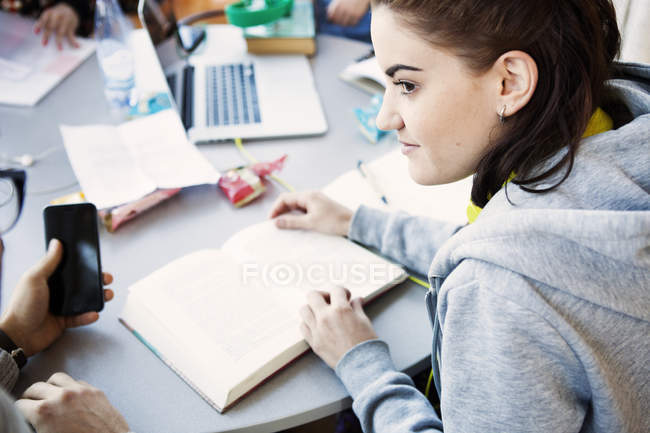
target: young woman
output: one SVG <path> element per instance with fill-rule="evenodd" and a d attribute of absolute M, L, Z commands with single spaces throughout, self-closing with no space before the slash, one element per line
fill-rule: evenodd
<path fill-rule="evenodd" d="M 462 227 L 399 213 L 386 213 L 361 206 L 355 213 L 315 192 L 283 195 L 270 212 L 279 227 L 309 229 L 341 235 L 377 249 L 419 273 L 428 274 L 430 285 L 425 304 L 433 326 L 432 363 L 435 388 L 441 400 L 440 417 L 407 375 L 395 370 L 386 344 L 376 336 L 358 300 L 348 300 L 343 288 L 327 294 L 312 292 L 301 311 L 303 334 L 314 350 L 337 373 L 354 399 L 353 408 L 366 432 L 448 431 L 454 432 L 650 432 L 650 182 L 650 67 L 612 62 L 620 45 L 614 10 L 609 0 L 373 0 L 372 37 L 377 59 L 386 76 L 386 92 L 377 123 L 382 129 L 396 129 L 413 180 L 424 185 L 444 184 L 474 174 L 468 225 Z"/>

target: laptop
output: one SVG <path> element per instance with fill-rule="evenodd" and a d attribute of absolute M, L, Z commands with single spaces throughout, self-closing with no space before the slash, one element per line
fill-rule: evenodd
<path fill-rule="evenodd" d="M 193 35 L 192 30 L 178 24 L 174 15 L 172 0 L 140 0 L 138 9 L 139 17 L 155 48 L 157 59 L 165 75 L 168 86 L 189 138 L 193 142 L 217 141 L 238 138 L 263 138 L 317 135 L 327 132 L 327 125 L 308 60 L 301 55 L 262 56 L 248 54 L 241 29 L 228 25 L 207 25 Z"/>

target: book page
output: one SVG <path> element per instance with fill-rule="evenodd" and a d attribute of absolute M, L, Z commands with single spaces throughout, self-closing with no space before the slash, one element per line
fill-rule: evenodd
<path fill-rule="evenodd" d="M 254 282 L 268 288 L 297 290 L 303 294 L 300 302 L 304 303 L 304 295 L 310 290 L 330 290 L 334 284 L 345 287 L 355 296 L 366 298 L 404 279 L 406 275 L 402 268 L 342 237 L 326 235 L 311 231 L 277 229 L 272 219 L 249 227 L 237 233 L 224 243 L 222 250 L 229 253 L 241 263 L 243 277 L 247 282 Z"/>
<path fill-rule="evenodd" d="M 215 184 L 219 178 L 219 174 L 209 162 L 187 138 L 179 116 L 171 108 L 151 115 L 126 122 L 117 127 L 122 141 L 142 173 L 154 182 L 158 188 L 173 188 L 204 184 Z"/>
<path fill-rule="evenodd" d="M 378 194 L 360 174 L 356 169 L 348 171 L 324 187 L 321 191 L 331 198 L 354 210 L 362 204 L 368 206 L 383 210 L 391 211 L 402 210 L 412 215 L 424 216 L 436 219 L 463 224 L 467 222 L 466 209 L 470 199 L 472 180 L 472 176 L 450 184 L 429 186 L 420 185 L 413 181 L 408 172 L 408 159 L 397 149 L 375 160 L 365 164 L 366 169 L 373 178 L 378 188 L 388 200 L 388 206 L 378 199 Z"/>
<path fill-rule="evenodd" d="M 393 210 L 394 207 L 389 206 L 382 202 L 378 194 L 357 170 L 351 170 L 344 173 L 325 186 L 321 191 L 334 200 L 347 207 L 353 210 L 357 209 L 361 205 L 388 211 Z"/>
<path fill-rule="evenodd" d="M 97 125 L 77 127 L 65 126 L 61 125 L 60 129 L 67 154 L 73 169 L 87 200 L 95 204 L 98 209 L 104 209 L 137 199 L 156 190 L 156 184 L 143 174 L 133 161 L 129 152 L 123 144 L 116 128 L 110 125 Z"/>
<path fill-rule="evenodd" d="M 226 377 L 221 378 L 221 388 L 228 389 L 290 345 L 303 339 L 299 333 L 298 303 L 295 293 L 259 286 L 254 279 L 243 285 L 240 267 L 230 256 L 218 250 L 201 250 L 174 261 L 130 287 L 131 297 L 134 293 L 167 327 L 166 332 L 177 342 L 183 342 L 185 351 L 196 352 L 192 357 L 203 361 L 204 370 L 210 370 L 212 376 L 217 376 L 216 371 L 226 372 Z M 299 305 L 305 302 L 300 298 Z"/>

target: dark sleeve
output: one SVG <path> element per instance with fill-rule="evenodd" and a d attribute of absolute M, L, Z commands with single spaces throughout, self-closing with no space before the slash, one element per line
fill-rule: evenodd
<path fill-rule="evenodd" d="M 1 388 L 7 391 L 11 391 L 16 383 L 19 373 L 19 369 L 9 353 L 4 350 L 0 349 L 0 388 Z"/>

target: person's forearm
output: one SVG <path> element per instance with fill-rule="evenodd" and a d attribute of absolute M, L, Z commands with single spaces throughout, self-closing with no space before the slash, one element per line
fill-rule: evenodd
<path fill-rule="evenodd" d="M 376 248 L 383 254 L 391 258 L 422 275 L 426 275 L 435 254 L 442 244 L 451 236 L 463 226 L 457 224 L 444 222 L 424 217 L 412 216 L 402 212 L 386 212 L 362 206 L 354 213 L 347 237 L 364 245 Z"/>
<path fill-rule="evenodd" d="M 365 431 L 384 432 L 442 432 L 442 422 L 425 396 L 417 390 L 409 376 L 396 370 L 390 356 L 388 346 L 381 340 L 369 340 L 356 346 L 345 354 L 336 367 L 336 372 L 354 399 L 353 408 Z"/>

